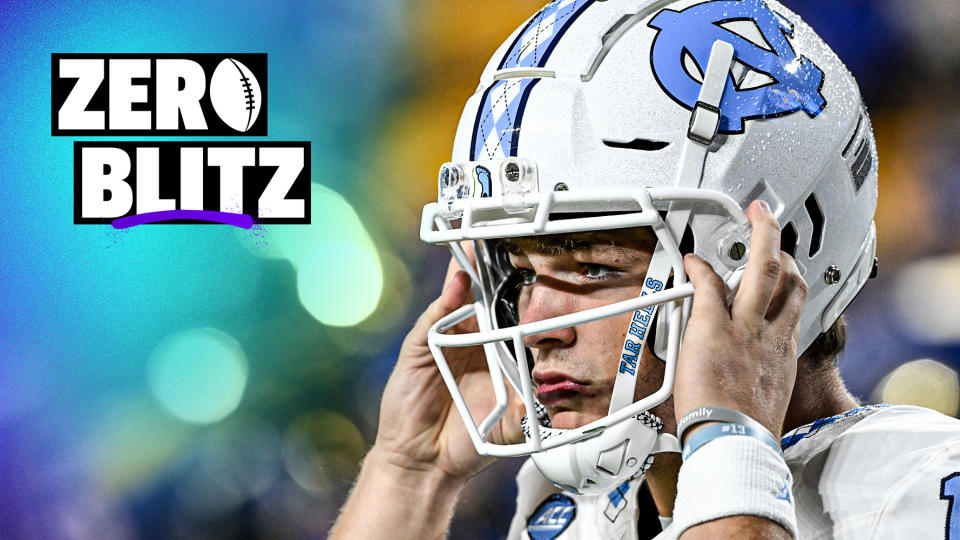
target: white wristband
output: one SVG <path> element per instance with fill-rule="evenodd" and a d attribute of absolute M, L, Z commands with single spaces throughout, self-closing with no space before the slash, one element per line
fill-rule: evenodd
<path fill-rule="evenodd" d="M 673 516 L 673 526 L 678 536 L 692 526 L 720 518 L 738 515 L 759 516 L 776 522 L 782 526 L 796 539 L 798 533 L 792 490 L 792 475 L 783 458 L 761 441 L 750 437 L 723 437 L 712 440 L 690 456 L 680 469 L 677 494 Z"/>

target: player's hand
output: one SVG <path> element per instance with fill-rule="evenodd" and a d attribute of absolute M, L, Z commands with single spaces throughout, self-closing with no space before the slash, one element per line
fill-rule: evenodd
<path fill-rule="evenodd" d="M 384 390 L 377 439 L 374 447 L 392 464 L 408 470 L 439 471 L 454 479 L 465 480 L 493 462 L 495 458 L 478 455 L 440 374 L 427 344 L 427 334 L 430 327 L 440 319 L 470 301 L 470 279 L 452 260 L 441 296 L 427 307 L 403 342 L 396 366 Z M 445 348 L 444 353 L 450 368 L 458 380 L 460 389 L 475 419 L 479 422 L 493 409 L 495 399 L 485 357 L 481 346 L 460 348 Z M 512 402 L 504 418 L 487 439 L 493 442 L 523 442 L 523 436 L 520 430 L 520 419 L 524 413 L 522 402 L 508 386 Z M 453 328 L 450 333 L 477 332 L 476 320 L 471 318 Z"/>
<path fill-rule="evenodd" d="M 807 293 L 807 286 L 793 258 L 780 250 L 780 226 L 765 203 L 755 200 L 747 212 L 752 228 L 750 253 L 743 278 L 732 304 L 728 304 L 726 286 L 707 262 L 691 254 L 684 258 L 684 267 L 695 289 L 692 309 L 679 358 L 674 388 L 675 412 L 678 421 L 688 411 L 701 406 L 721 406 L 739 411 L 755 419 L 779 438 L 796 377 L 800 317 Z"/>

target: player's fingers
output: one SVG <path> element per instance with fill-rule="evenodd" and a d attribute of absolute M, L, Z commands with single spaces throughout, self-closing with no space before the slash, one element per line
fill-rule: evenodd
<path fill-rule="evenodd" d="M 808 287 L 794 259 L 787 253 L 781 252 L 782 269 L 775 293 L 766 315 L 772 326 L 781 328 L 792 332 L 798 324 L 808 292 Z"/>
<path fill-rule="evenodd" d="M 750 205 L 747 213 L 752 228 L 750 253 L 744 274 L 733 303 L 732 312 L 734 319 L 753 324 L 762 321 L 772 298 L 781 272 L 780 247 L 780 227 L 765 201 L 757 200 Z"/>
<path fill-rule="evenodd" d="M 461 307 L 467 300 L 470 290 L 470 278 L 465 272 L 459 271 L 454 273 L 440 296 L 430 304 L 418 319 L 408 337 L 415 339 L 420 344 L 426 345 L 426 337 L 430 327 L 443 317 Z"/>
<path fill-rule="evenodd" d="M 522 418 L 526 415 L 526 409 L 521 397 L 516 393 L 511 385 L 507 385 L 507 388 L 509 396 L 507 413 L 501 421 L 501 425 L 503 442 L 507 444 L 518 444 L 524 442 L 524 437 L 521 425 Z"/>
<path fill-rule="evenodd" d="M 726 302 L 726 287 L 722 279 L 712 268 L 709 263 L 694 254 L 687 254 L 683 261 L 686 273 L 695 290 L 691 312 L 691 320 L 717 320 L 717 317 L 729 318 L 729 313 Z"/>
<path fill-rule="evenodd" d="M 444 283 L 445 288 L 451 281 L 458 271 L 462 270 L 456 258 L 451 257 Z M 475 254 L 474 254 L 472 242 L 465 241 L 460 243 L 460 245 L 463 249 L 471 265 L 475 268 Z"/>

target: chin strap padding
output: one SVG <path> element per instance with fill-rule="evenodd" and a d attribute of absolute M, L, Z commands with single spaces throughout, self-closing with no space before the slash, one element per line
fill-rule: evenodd
<path fill-rule="evenodd" d="M 668 433 L 661 433 L 658 437 L 655 445 L 651 453 L 661 453 L 666 452 L 681 453 L 681 448 L 679 442 L 676 436 Z"/>

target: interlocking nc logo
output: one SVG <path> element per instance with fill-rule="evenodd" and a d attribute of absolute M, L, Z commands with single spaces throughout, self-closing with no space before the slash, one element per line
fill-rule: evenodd
<path fill-rule="evenodd" d="M 745 120 L 785 115 L 802 110 L 811 117 L 816 117 L 827 104 L 821 92 L 824 72 L 807 58 L 797 55 L 788 39 L 793 37 L 794 25 L 772 10 L 761 0 L 720 0 L 694 5 L 681 11 L 664 9 L 650 21 L 649 26 L 658 30 L 652 47 L 651 62 L 654 74 L 659 84 L 670 97 L 688 109 L 693 109 L 699 95 L 701 82 L 690 73 L 691 68 L 684 64 L 688 54 L 701 78 L 706 69 L 713 43 L 719 39 L 734 45 L 736 60 L 751 70 L 764 76 L 765 83 L 752 88 L 739 87 L 729 75 L 720 106 L 722 114 L 719 133 L 743 133 Z M 759 44 L 728 28 L 734 25 L 749 24 L 764 43 Z"/>

